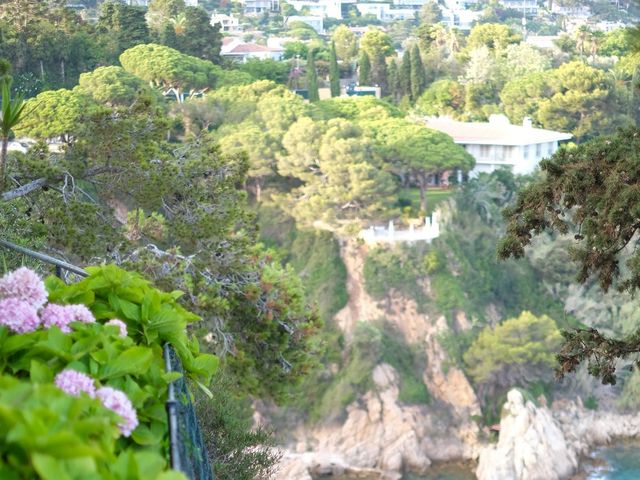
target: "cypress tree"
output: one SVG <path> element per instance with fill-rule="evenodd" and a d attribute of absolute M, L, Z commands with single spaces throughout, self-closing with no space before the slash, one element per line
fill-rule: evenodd
<path fill-rule="evenodd" d="M 629 104 L 629 114 L 634 121 L 636 126 L 640 126 L 640 67 L 636 67 L 632 78 L 631 85 L 631 100 Z"/>
<path fill-rule="evenodd" d="M 388 93 L 388 75 L 386 62 L 386 58 L 382 52 L 377 52 L 373 59 L 371 67 L 371 80 L 374 85 L 377 85 L 381 88 L 382 94 L 385 97 Z"/>
<path fill-rule="evenodd" d="M 359 69 L 358 82 L 361 86 L 370 84 L 371 66 L 370 60 L 367 54 L 363 51 L 361 51 L 359 61 Z"/>
<path fill-rule="evenodd" d="M 307 80 L 308 98 L 310 102 L 314 102 L 319 100 L 318 83 L 317 78 L 317 74 L 315 66 L 315 60 L 312 48 L 310 48 L 308 52 L 307 64 L 306 66 Z"/>
<path fill-rule="evenodd" d="M 331 97 L 336 97 L 340 95 L 340 84 L 339 71 L 335 47 L 335 42 L 332 42 L 331 46 L 330 57 L 330 71 L 329 69 Z"/>
<path fill-rule="evenodd" d="M 398 77 L 399 88 L 401 93 L 400 93 L 399 97 L 407 96 L 411 96 L 411 54 L 409 49 L 406 49 L 403 55 L 402 61 Z"/>
<path fill-rule="evenodd" d="M 395 59 L 392 59 L 388 66 L 388 87 L 389 95 L 393 98 L 394 102 L 397 102 L 401 95 L 399 85 L 399 73 L 397 64 Z"/>
<path fill-rule="evenodd" d="M 411 82 L 411 95 L 413 100 L 416 101 L 426 87 L 426 73 L 422 61 L 418 45 L 414 43 L 411 53 L 410 64 L 411 76 L 410 74 Z"/>

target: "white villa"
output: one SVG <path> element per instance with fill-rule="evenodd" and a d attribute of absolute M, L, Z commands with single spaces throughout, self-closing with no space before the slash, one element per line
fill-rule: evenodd
<path fill-rule="evenodd" d="M 491 115 L 489 121 L 472 123 L 455 121 L 445 117 L 425 119 L 426 126 L 450 135 L 456 144 L 462 145 L 476 159 L 476 167 L 469 173 L 472 177 L 482 172 L 491 172 L 505 166 L 511 168 L 514 173 L 521 174 L 531 173 L 536 167 L 541 159 L 548 157 L 557 151 L 560 142 L 573 138 L 571 134 L 536 128 L 532 127 L 531 119 L 525 118 L 523 125 L 512 125 L 505 115 Z"/>
<path fill-rule="evenodd" d="M 240 37 L 224 37 L 222 43 L 220 54 L 222 57 L 242 63 L 246 63 L 250 59 L 267 60 L 265 59 L 281 60 L 284 53 L 284 49 L 280 47 L 271 47 L 259 44 L 244 42 Z"/>
<path fill-rule="evenodd" d="M 239 20 L 236 16 L 219 13 L 215 13 L 215 12 L 211 14 L 210 24 L 213 26 L 220 23 L 220 30 L 225 33 L 239 33 L 243 30 L 240 27 Z"/>

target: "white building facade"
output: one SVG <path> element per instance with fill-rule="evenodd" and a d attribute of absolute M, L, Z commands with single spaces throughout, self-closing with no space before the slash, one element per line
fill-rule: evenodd
<path fill-rule="evenodd" d="M 489 122 L 460 122 L 445 118 L 432 118 L 426 119 L 426 126 L 450 135 L 456 144 L 463 146 L 476 160 L 476 165 L 469 175 L 473 177 L 483 172 L 490 173 L 498 169 L 506 167 L 511 169 L 516 174 L 527 174 L 533 172 L 541 160 L 550 156 L 558 150 L 560 142 L 573 138 L 571 134 L 536 128 L 532 126 L 530 119 L 525 118 L 523 125 L 512 125 L 505 115 L 491 115 Z"/>
<path fill-rule="evenodd" d="M 239 33 L 243 30 L 240 27 L 239 20 L 236 16 L 219 13 L 212 13 L 210 21 L 210 25 L 214 26 L 219 23 L 220 27 L 220 31 L 227 33 Z"/>

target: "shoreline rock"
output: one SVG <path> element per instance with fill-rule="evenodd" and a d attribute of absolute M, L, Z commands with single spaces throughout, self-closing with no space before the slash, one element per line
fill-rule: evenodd
<path fill-rule="evenodd" d="M 562 480 L 570 478 L 580 471 L 580 462 L 595 447 L 608 444 L 617 439 L 638 437 L 640 433 L 640 414 L 628 415 L 610 411 L 595 411 L 585 409 L 580 402 L 565 399 L 554 402 L 551 410 L 544 406 L 537 407 L 530 401 L 526 401 L 520 391 L 514 389 L 509 392 L 500 423 L 500 435 L 498 443 L 487 447 L 481 450 L 476 473 L 478 480 Z"/>

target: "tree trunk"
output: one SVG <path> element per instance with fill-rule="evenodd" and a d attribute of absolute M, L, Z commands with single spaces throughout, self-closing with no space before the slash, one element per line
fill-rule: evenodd
<path fill-rule="evenodd" d="M 262 187 L 261 183 L 262 183 L 260 179 L 258 177 L 255 182 L 255 188 L 256 202 L 259 203 L 260 203 L 261 199 L 261 193 Z"/>
<path fill-rule="evenodd" d="M 64 60 L 61 60 L 61 72 L 62 82 L 63 84 L 66 83 L 65 65 L 65 64 Z"/>
<path fill-rule="evenodd" d="M 39 61 L 40 69 L 41 81 L 45 82 L 44 81 L 45 77 L 44 79 L 45 74 L 44 71 L 43 60 L 41 60 Z"/>
<path fill-rule="evenodd" d="M 0 192 L 4 192 L 5 180 L 5 175 L 7 155 L 8 150 L 9 136 L 2 136 L 2 144 L 0 154 Z"/>
<path fill-rule="evenodd" d="M 426 215 L 427 209 L 427 201 L 426 196 L 428 185 L 428 175 L 424 172 L 418 172 L 417 177 L 420 193 L 420 208 L 421 214 Z"/>

